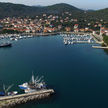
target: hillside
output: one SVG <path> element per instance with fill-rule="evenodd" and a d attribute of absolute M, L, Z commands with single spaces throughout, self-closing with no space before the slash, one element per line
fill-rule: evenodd
<path fill-rule="evenodd" d="M 87 17 L 89 17 L 91 19 L 102 19 L 108 21 L 108 8 L 104 9 L 103 9 L 95 11 L 87 12 Z"/>
<path fill-rule="evenodd" d="M 81 12 L 83 11 L 73 6 L 66 4 L 63 3 L 50 6 L 43 7 L 29 6 L 19 4 L 5 3 L 0 3 L 0 18 L 9 17 L 7 16 L 11 17 L 16 16 L 14 17 L 21 16 L 34 16 L 38 15 L 42 13 L 46 13 L 59 14 L 62 12 L 64 12 L 68 11 L 74 14 L 78 13 L 76 12 Z"/>
<path fill-rule="evenodd" d="M 67 12 L 78 11 L 82 11 L 82 10 L 68 4 L 62 3 L 60 4 L 56 4 L 51 6 L 47 6 L 46 8 L 51 11 L 54 12 L 55 10 L 57 14 L 59 11 L 59 13 L 69 11 Z"/>
<path fill-rule="evenodd" d="M 89 11 L 89 10 L 85 13 L 87 14 L 84 14 L 84 10 L 82 10 L 71 5 L 63 3 L 53 5 L 44 7 L 42 6 L 28 6 L 20 4 L 6 3 L 0 2 L 0 18 L 9 17 L 16 17 L 23 16 L 21 17 L 28 16 L 33 17 L 37 15 L 41 15 L 43 13 L 52 14 L 56 14 L 60 15 L 64 12 L 68 12 L 67 11 L 71 13 L 72 15 L 72 17 L 77 18 L 85 18 L 89 20 L 90 19 L 103 19 L 108 21 L 108 8 L 95 11 Z"/>
<path fill-rule="evenodd" d="M 35 15 L 37 13 L 38 14 L 40 10 L 41 12 L 41 8 L 37 7 L 32 7 L 19 4 L 5 3 L 0 3 L 0 16 L 1 18 L 6 17 L 10 16 L 8 17 L 16 16 L 22 16 L 29 15 L 27 16 Z"/>

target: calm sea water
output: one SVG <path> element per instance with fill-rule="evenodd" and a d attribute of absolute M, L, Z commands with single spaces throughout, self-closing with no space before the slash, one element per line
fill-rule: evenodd
<path fill-rule="evenodd" d="M 0 51 L 0 89 L 3 82 L 7 85 L 14 84 L 14 86 L 11 90 L 17 90 L 19 91 L 18 85 L 30 80 L 31 75 L 33 70 L 35 75 L 39 75 L 40 76 L 44 75 L 45 79 L 45 80 L 50 87 L 54 89 L 56 93 L 51 97 L 50 98 L 39 101 L 30 102 L 26 104 L 20 105 L 14 108 L 69 108 L 107 108 L 108 106 L 108 57 L 107 53 L 104 52 L 104 50 L 98 49 L 93 49 L 90 44 L 78 44 L 65 46 L 63 43 L 62 37 L 58 36 L 51 36 L 47 37 L 39 37 L 16 41 L 18 42 L 13 42 L 13 47 L 9 48 L 1 48 Z"/>

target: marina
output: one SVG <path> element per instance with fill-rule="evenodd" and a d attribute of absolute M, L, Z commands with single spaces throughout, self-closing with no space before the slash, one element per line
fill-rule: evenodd
<path fill-rule="evenodd" d="M 73 44 L 82 43 L 95 43 L 95 42 L 92 36 L 88 35 L 83 35 L 69 34 L 61 34 L 62 38 L 63 36 L 63 41 L 65 45 Z"/>

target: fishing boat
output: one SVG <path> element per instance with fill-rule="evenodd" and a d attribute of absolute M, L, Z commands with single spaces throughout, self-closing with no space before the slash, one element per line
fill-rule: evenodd
<path fill-rule="evenodd" d="M 32 73 L 32 77 L 30 82 L 26 82 L 21 85 L 19 85 L 19 88 L 23 90 L 25 93 L 29 93 L 34 92 L 39 90 L 46 89 L 46 85 L 43 79 L 43 76 L 39 78 L 38 75 L 35 79 L 33 74 Z"/>

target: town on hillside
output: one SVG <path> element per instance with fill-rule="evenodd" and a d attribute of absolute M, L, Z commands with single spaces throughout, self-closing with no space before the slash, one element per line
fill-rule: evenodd
<path fill-rule="evenodd" d="M 108 36 L 108 31 L 107 22 L 102 19 L 98 20 L 96 19 L 90 20 L 78 18 L 72 18 L 72 14 L 69 12 L 63 12 L 62 15 L 58 15 L 48 14 L 45 13 L 39 16 L 36 16 L 32 18 L 28 17 L 30 16 L 22 17 L 9 17 L 1 19 L 0 20 L 0 34 L 4 34 L 9 33 L 7 34 L 22 33 L 49 33 L 66 32 L 76 32 L 74 33 L 82 32 L 93 33 L 94 35 L 97 34 L 103 36 L 105 36 L 105 41 L 106 39 L 107 41 L 106 36 Z"/>
<path fill-rule="evenodd" d="M 18 18 L 12 17 L 13 18 L 8 17 L 3 19 L 0 19 L 0 25 L 1 23 L 0 27 L 2 30 L 1 34 L 2 33 L 6 33 L 5 32 L 9 33 L 14 32 L 12 33 L 16 32 L 19 33 L 23 32 L 28 33 L 38 33 L 43 32 L 45 33 L 50 32 L 48 33 L 55 32 L 64 31 L 71 32 L 69 31 L 80 32 L 88 32 L 99 31 L 101 27 L 102 31 L 101 33 L 107 35 L 108 37 L 108 29 L 106 25 L 107 22 L 106 22 L 103 20 L 102 19 L 97 21 L 96 20 L 92 20 L 88 21 L 85 19 L 74 18 L 74 19 L 71 18 L 72 14 L 68 12 L 64 12 L 63 14 L 62 12 L 62 16 L 54 15 L 50 14 L 52 15 L 43 14 L 40 16 L 36 16 L 35 18 L 25 17 L 27 18 L 16 17 Z"/>

